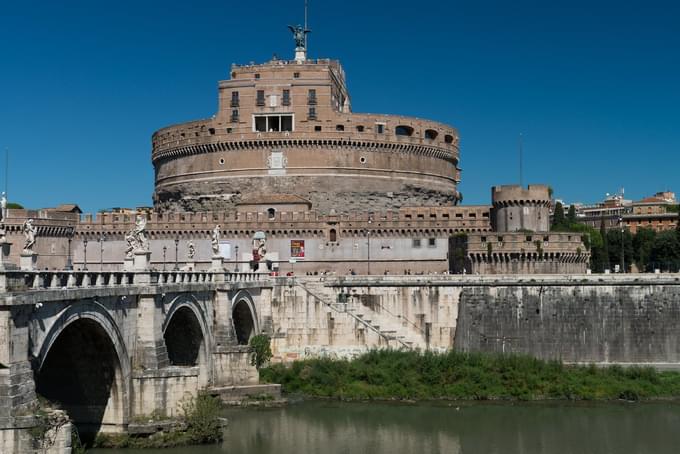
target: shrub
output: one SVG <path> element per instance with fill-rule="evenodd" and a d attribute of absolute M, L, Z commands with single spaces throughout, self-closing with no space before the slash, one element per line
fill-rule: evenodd
<path fill-rule="evenodd" d="M 270 345 L 270 339 L 268 335 L 260 334 L 262 335 L 257 335 L 251 338 L 249 344 L 254 350 L 254 354 L 251 360 L 251 364 L 257 367 L 258 369 L 265 364 L 269 362 L 272 357 L 272 353 Z"/>
<path fill-rule="evenodd" d="M 565 365 L 558 361 L 545 361 L 524 355 L 506 355 L 490 353 L 464 353 L 451 351 L 446 353 L 382 350 L 374 350 L 352 360 L 310 359 L 287 365 L 278 364 L 259 369 L 262 382 L 281 383 L 285 392 L 342 399 L 468 399 L 472 400 L 503 399 L 530 400 L 556 398 L 575 400 L 618 399 L 636 400 L 653 397 L 669 397 L 680 396 L 680 372 L 658 372 L 650 368 L 612 366 L 608 368 L 599 368 L 593 365 L 585 366 Z"/>

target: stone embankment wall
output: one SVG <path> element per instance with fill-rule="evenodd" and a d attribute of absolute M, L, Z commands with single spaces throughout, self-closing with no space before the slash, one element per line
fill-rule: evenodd
<path fill-rule="evenodd" d="M 559 359 L 566 362 L 611 363 L 665 363 L 680 365 L 680 332 L 677 327 L 680 317 L 680 284 L 632 283 L 620 285 L 596 284 L 590 283 L 567 285 L 484 286 L 466 288 L 461 295 L 458 324 L 454 345 L 457 350 L 515 353 L 523 353 L 545 359 Z"/>
<path fill-rule="evenodd" d="M 390 276 L 372 277 L 358 276 L 327 279 L 280 279 L 274 288 L 271 306 L 271 320 L 275 360 L 288 361 L 309 356 L 350 357 L 372 348 L 417 348 L 421 349 L 521 353 L 545 359 L 560 359 L 566 362 L 650 364 L 661 367 L 680 367 L 680 332 L 677 327 L 680 316 L 680 275 L 592 276 L 545 276 L 525 277 L 435 276 Z"/>

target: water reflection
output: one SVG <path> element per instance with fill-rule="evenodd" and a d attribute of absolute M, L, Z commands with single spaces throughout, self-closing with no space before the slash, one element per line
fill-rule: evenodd
<path fill-rule="evenodd" d="M 307 402 L 277 409 L 255 410 L 231 410 L 227 412 L 231 424 L 225 431 L 225 442 L 220 446 L 205 446 L 162 451 L 166 453 L 216 454 L 228 452 L 232 454 L 288 454 L 311 453 L 334 454 L 356 453 L 385 454 L 407 453 L 494 454 L 523 453 L 561 454 L 608 453 L 680 453 L 680 404 L 541 404 L 423 405 L 347 404 L 332 402 Z"/>

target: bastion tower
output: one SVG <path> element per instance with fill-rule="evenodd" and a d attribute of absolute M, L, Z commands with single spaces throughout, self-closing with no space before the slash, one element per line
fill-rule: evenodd
<path fill-rule="evenodd" d="M 529 185 L 527 189 L 517 185 L 492 186 L 492 198 L 491 223 L 493 231 L 500 232 L 530 231 L 537 232 L 548 232 L 550 228 L 550 209 L 551 199 L 549 186 L 543 185 Z"/>
<path fill-rule="evenodd" d="M 153 134 L 152 160 L 155 172 L 154 206 L 160 211 L 187 211 L 231 209 L 240 203 L 276 198 L 293 202 L 305 199 L 319 213 L 392 209 L 407 206 L 428 206 L 455 205 L 462 198 L 456 188 L 460 180 L 458 133 L 453 127 L 432 121 L 394 115 L 353 113 L 343 68 L 338 61 L 326 59 L 307 59 L 305 47 L 306 29 L 291 27 L 296 37 L 296 59 L 288 61 L 275 59 L 264 64 L 232 65 L 230 79 L 219 82 L 219 105 L 217 113 L 210 119 L 189 122 L 163 128 Z"/>

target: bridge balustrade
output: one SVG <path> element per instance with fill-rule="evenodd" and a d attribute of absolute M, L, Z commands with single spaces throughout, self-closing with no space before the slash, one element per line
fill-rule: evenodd
<path fill-rule="evenodd" d="M 10 292 L 38 290 L 79 289 L 99 287 L 121 287 L 143 283 L 154 285 L 183 284 L 206 284 L 222 282 L 230 283 L 243 282 L 258 282 L 266 278 L 267 274 L 257 273 L 235 273 L 224 271 L 209 270 L 205 271 L 190 270 L 168 271 L 121 271 L 49 270 L 40 271 L 12 270 L 0 270 L 0 291 Z M 146 279 L 139 278 L 147 275 Z"/>

